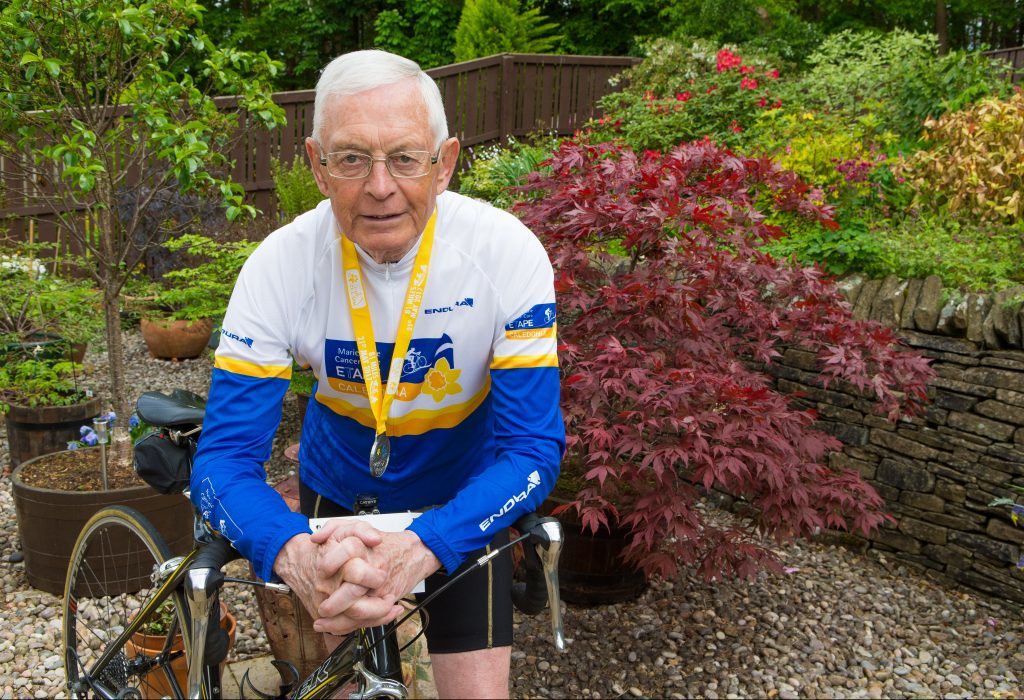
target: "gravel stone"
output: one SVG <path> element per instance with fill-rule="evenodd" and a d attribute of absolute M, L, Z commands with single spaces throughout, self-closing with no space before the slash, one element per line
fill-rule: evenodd
<path fill-rule="evenodd" d="M 560 655 L 551 645 L 550 618 L 515 615 L 515 640 L 512 656 L 511 691 L 513 697 L 546 698 L 689 697 L 722 698 L 791 698 L 1017 697 L 1024 683 L 1024 617 L 1021 610 L 1001 601 L 940 585 L 876 550 L 861 554 L 833 545 L 805 542 L 772 547 L 790 574 L 759 573 L 752 581 L 706 582 L 689 572 L 676 581 L 655 580 L 637 601 L 590 608 L 562 605 L 569 651 Z M 60 651 L 60 598 L 28 587 L 23 564 L 12 559 L 20 550 L 9 477 L 0 478 L 0 577 L 4 603 L 0 608 L 0 694 L 4 697 L 66 697 Z M 209 385 L 210 357 L 174 363 L 150 359 L 136 331 L 126 333 L 127 381 L 131 397 L 148 390 L 189 389 L 205 395 Z M 230 661 L 269 653 L 252 588 L 228 585 L 223 596 L 238 620 L 238 633 Z M 282 453 L 298 439 L 299 427 L 295 398 L 288 394 L 267 470 L 272 484 L 295 470 Z M 105 396 L 105 357 L 92 350 L 86 357 L 86 373 L 98 394 Z M 0 463 L 7 464 L 5 428 L 0 424 Z M 248 575 L 243 561 L 228 565 L 230 575 Z M 709 511 L 711 517 L 730 518 L 727 514 Z"/>

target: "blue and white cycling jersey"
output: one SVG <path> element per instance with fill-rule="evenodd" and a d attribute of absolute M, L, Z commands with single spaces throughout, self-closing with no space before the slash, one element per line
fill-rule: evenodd
<path fill-rule="evenodd" d="M 304 421 L 300 451 L 301 479 L 336 504 L 353 504 L 357 494 L 375 493 L 384 513 L 433 507 L 410 525 L 449 572 L 525 511 L 536 509 L 553 486 L 564 447 L 564 430 L 560 412 L 553 274 L 546 254 L 536 237 L 512 215 L 458 194 L 446 192 L 437 198 L 437 224 L 426 289 L 387 425 L 392 447 L 389 468 L 379 480 L 369 474 L 368 459 L 374 431 L 345 295 L 339 234 L 328 200 L 267 237 L 243 267 L 225 316 L 192 483 L 193 498 L 207 519 L 231 539 L 261 577 L 270 578 L 276 553 L 293 535 L 309 531 L 307 518 L 289 511 L 280 497 L 266 484 L 262 465 L 269 457 L 293 361 L 312 368 L 318 381 Z M 387 381 L 396 330 L 418 244 L 397 263 L 378 264 L 357 247 L 373 323 L 383 383 Z"/>

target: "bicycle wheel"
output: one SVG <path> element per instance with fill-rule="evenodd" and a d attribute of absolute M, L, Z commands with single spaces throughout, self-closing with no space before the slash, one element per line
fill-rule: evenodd
<path fill-rule="evenodd" d="M 129 622 L 155 594 L 154 575 L 157 567 L 172 556 L 163 539 L 151 523 L 135 510 L 122 506 L 112 506 L 97 512 L 83 527 L 71 556 L 63 601 L 63 655 L 68 693 L 74 697 L 96 696 L 98 687 L 115 696 L 144 698 L 183 695 L 186 681 L 175 679 L 175 669 L 185 678 L 187 666 L 180 632 L 187 631 L 184 595 L 179 589 L 174 590 L 149 618 L 150 624 L 121 645 L 113 644 Z M 165 632 L 166 640 L 155 636 L 161 624 Z"/>

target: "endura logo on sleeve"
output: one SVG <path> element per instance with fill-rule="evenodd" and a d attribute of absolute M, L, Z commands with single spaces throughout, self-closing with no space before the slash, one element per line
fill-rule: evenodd
<path fill-rule="evenodd" d="M 527 480 L 528 482 L 525 490 L 517 494 L 513 494 L 502 506 L 497 513 L 490 516 L 479 524 L 481 531 L 486 532 L 493 522 L 510 511 L 516 504 L 524 501 L 535 488 L 540 485 L 541 481 L 540 474 L 536 470 L 528 475 Z"/>
<path fill-rule="evenodd" d="M 242 337 L 226 329 L 222 328 L 221 331 L 222 335 L 230 339 L 235 340 L 244 344 L 250 348 L 253 346 L 254 340 L 249 337 Z"/>

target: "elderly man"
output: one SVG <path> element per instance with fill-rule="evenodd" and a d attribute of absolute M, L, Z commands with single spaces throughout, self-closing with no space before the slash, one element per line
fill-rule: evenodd
<path fill-rule="evenodd" d="M 459 156 L 459 142 L 448 135 L 441 97 L 433 81 L 410 60 L 375 50 L 342 55 L 326 67 L 317 85 L 313 134 L 305 144 L 324 202 L 268 236 L 246 264 L 238 280 L 222 327 L 202 439 L 193 475 L 192 495 L 205 517 L 231 539 L 265 579 L 276 574 L 293 588 L 314 617 L 317 630 L 336 635 L 394 619 L 400 609 L 395 603 L 426 577 L 428 594 L 472 556 L 506 537 L 508 524 L 539 505 L 554 484 L 565 440 L 560 413 L 552 268 L 538 240 L 512 215 L 446 190 Z M 431 604 L 427 640 L 439 693 L 445 697 L 498 697 L 507 695 L 511 637 L 511 562 L 505 556 L 465 579 Z M 304 421 L 300 455 L 302 514 L 291 513 L 266 482 L 262 464 L 268 457 L 294 360 L 316 373 L 317 387 Z M 308 517 L 347 514 L 361 494 L 375 495 L 381 512 L 422 511 L 406 531 L 383 534 L 363 523 L 310 533 Z"/>

